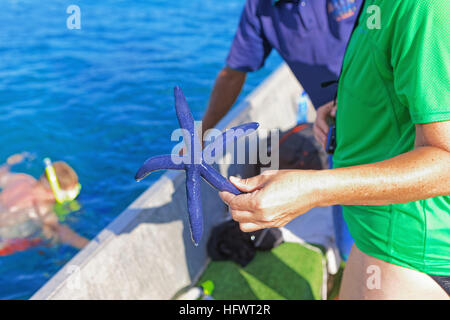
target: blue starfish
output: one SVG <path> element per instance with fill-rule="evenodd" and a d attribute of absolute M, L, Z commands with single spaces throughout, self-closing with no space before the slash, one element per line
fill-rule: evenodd
<path fill-rule="evenodd" d="M 182 91 L 179 87 L 175 87 L 174 91 L 175 99 L 175 107 L 177 116 L 180 126 L 185 132 L 184 140 L 187 145 L 187 154 L 184 159 L 188 158 L 187 163 L 174 163 L 172 155 L 165 155 L 152 157 L 146 160 L 136 174 L 135 178 L 138 182 L 143 179 L 153 171 L 170 169 L 175 170 L 186 170 L 186 182 L 187 202 L 192 241 L 197 246 L 203 234 L 203 220 L 200 187 L 201 176 L 211 185 L 220 191 L 227 191 L 237 195 L 241 193 L 231 182 L 220 174 L 211 166 L 204 161 L 206 155 L 215 156 L 215 150 L 225 150 L 225 147 L 229 142 L 234 141 L 239 137 L 247 134 L 249 129 L 256 130 L 260 124 L 254 122 L 241 125 L 230 129 L 226 131 L 219 136 L 202 151 L 199 142 L 200 142 L 197 131 L 194 125 L 194 120 Z"/>

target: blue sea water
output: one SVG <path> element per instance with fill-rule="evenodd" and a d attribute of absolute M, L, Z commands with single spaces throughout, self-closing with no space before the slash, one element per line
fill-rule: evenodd
<path fill-rule="evenodd" d="M 69 216 L 64 223 L 91 240 L 161 174 L 152 175 L 141 183 L 136 183 L 133 178 L 136 171 L 145 159 L 152 155 L 170 152 L 173 145 L 170 141 L 170 133 L 178 126 L 173 105 L 173 87 L 178 84 L 183 88 L 195 118 L 200 119 L 205 109 L 216 74 L 223 65 L 245 0 L 216 1 L 212 0 L 171 1 L 167 0 L 105 0 L 99 1 L 77 0 L 54 0 L 46 1 L 24 0 L 0 0 L 0 161 L 4 162 L 8 155 L 25 150 L 37 155 L 34 161 L 19 165 L 14 169 L 38 177 L 43 171 L 42 159 L 47 156 L 55 160 L 65 160 L 76 169 L 83 187 L 79 199 L 83 206 L 82 210 Z M 27 299 L 78 252 L 65 244 L 37 247 L 0 258 L 0 299 Z M 280 56 L 272 54 L 264 69 L 249 76 L 241 98 L 247 94 L 280 63 Z M 81 30 L 69 30 L 66 25 L 68 5 L 77 4 L 81 10 Z"/>

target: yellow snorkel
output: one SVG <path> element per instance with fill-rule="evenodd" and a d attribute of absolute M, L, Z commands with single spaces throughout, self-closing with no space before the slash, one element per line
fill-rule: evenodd
<path fill-rule="evenodd" d="M 45 171 L 52 191 L 57 202 L 57 203 L 61 204 L 75 200 L 79 194 L 81 189 L 81 185 L 79 183 L 73 188 L 69 190 L 62 190 L 59 185 L 58 180 L 54 168 L 50 159 L 45 157 L 44 161 L 45 165 Z"/>

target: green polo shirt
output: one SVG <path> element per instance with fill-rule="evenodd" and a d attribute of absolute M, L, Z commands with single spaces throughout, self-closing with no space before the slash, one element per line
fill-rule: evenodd
<path fill-rule="evenodd" d="M 337 145 L 333 161 L 335 167 L 345 167 L 382 161 L 412 150 L 414 146 L 416 124 L 450 120 L 450 0 L 367 0 L 357 27 L 348 45 L 338 90 Z M 402 204 L 375 206 L 344 206 L 344 217 L 357 246 L 361 251 L 385 261 L 435 275 L 450 275 L 450 195 Z"/>

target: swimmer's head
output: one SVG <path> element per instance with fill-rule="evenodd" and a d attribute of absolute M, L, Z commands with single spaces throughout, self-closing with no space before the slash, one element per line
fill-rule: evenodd
<path fill-rule="evenodd" d="M 58 181 L 61 190 L 66 191 L 76 188 L 79 182 L 78 177 L 76 173 L 73 168 L 69 166 L 66 162 L 62 161 L 52 162 Z M 50 184 L 46 172 L 44 171 L 39 180 L 45 187 L 50 188 Z"/>

